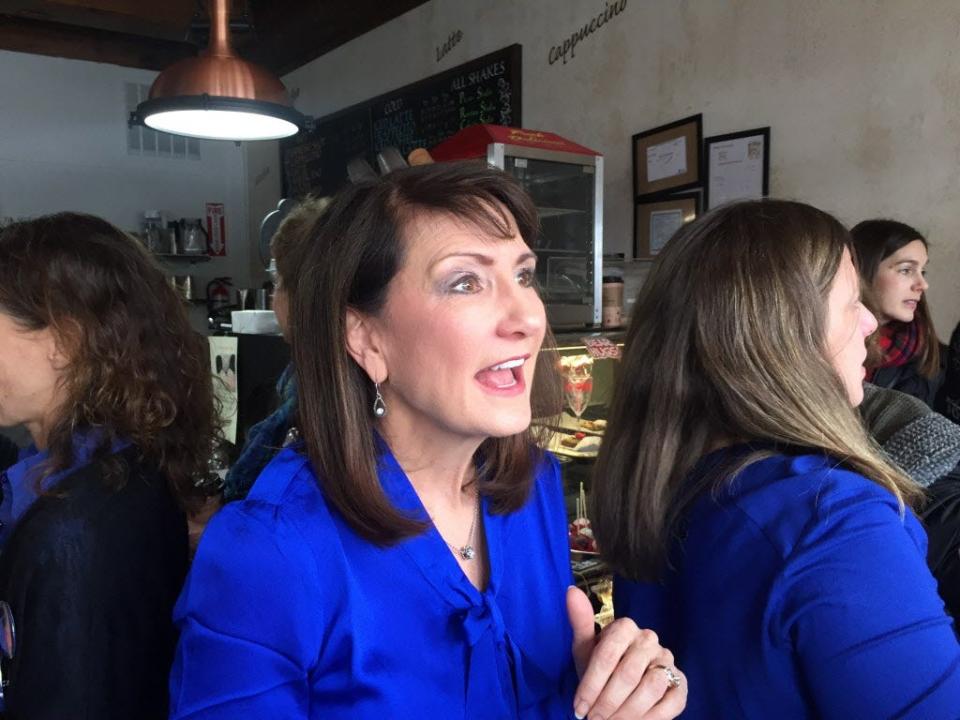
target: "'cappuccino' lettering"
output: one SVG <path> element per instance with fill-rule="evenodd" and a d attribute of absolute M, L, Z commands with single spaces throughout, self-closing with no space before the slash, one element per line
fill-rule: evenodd
<path fill-rule="evenodd" d="M 593 33 L 625 9 L 627 0 L 616 0 L 612 2 L 606 1 L 604 11 L 589 21 L 563 41 L 562 45 L 552 46 L 548 53 L 548 63 L 551 65 L 561 59 L 566 65 L 569 54 L 570 59 L 574 58 L 576 45 Z"/>

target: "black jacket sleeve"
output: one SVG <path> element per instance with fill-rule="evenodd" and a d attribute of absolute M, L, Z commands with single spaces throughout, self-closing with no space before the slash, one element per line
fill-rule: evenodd
<path fill-rule="evenodd" d="M 66 497 L 42 497 L 20 521 L 0 561 L 0 580 L 13 610 L 16 627 L 15 657 L 6 663 L 5 678 L 9 678 L 6 717 L 39 720 L 70 718 L 165 718 L 167 714 L 167 682 L 176 638 L 170 615 L 186 571 L 187 536 L 185 523 L 159 478 L 133 472 L 122 491 L 109 491 L 92 471 L 71 475 Z"/>
<path fill-rule="evenodd" d="M 931 379 L 920 374 L 914 362 L 902 366 L 882 368 L 876 370 L 870 382 L 881 387 L 893 389 L 908 394 L 921 400 L 930 408 L 934 408 L 938 403 L 938 394 L 944 382 L 944 373 L 943 369 Z"/>
<path fill-rule="evenodd" d="M 0 471 L 6 470 L 17 461 L 19 450 L 18 446 L 11 440 L 4 435 L 0 434 Z"/>
<path fill-rule="evenodd" d="M 931 485 L 927 490 L 928 502 L 923 508 L 921 518 L 928 533 L 928 564 L 938 584 L 938 590 L 949 612 L 953 617 L 956 631 L 960 634 L 960 467 Z"/>

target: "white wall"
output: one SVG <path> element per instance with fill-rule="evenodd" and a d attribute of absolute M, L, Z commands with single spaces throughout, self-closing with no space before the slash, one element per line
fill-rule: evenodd
<path fill-rule="evenodd" d="M 549 65 L 549 51 L 616 0 L 433 0 L 287 75 L 287 87 L 300 90 L 299 110 L 320 116 L 514 43 L 523 44 L 523 125 L 553 131 L 601 151 L 606 157 L 605 249 L 630 252 L 632 227 L 630 138 L 633 133 L 702 111 L 706 136 L 766 125 L 772 126 L 771 194 L 807 201 L 834 213 L 849 224 L 870 216 L 893 216 L 917 226 L 933 242 L 930 299 L 941 334 L 946 336 L 960 317 L 960 219 L 954 211 L 960 165 L 960 2 L 945 0 L 627 0 L 623 12 L 578 45 L 575 58 Z M 458 28 L 464 39 L 438 63 L 434 52 Z"/>
<path fill-rule="evenodd" d="M 127 154 L 125 98 L 125 82 L 151 84 L 157 73 L 111 65 L 0 51 L 0 217 L 27 217 L 63 210 L 81 211 L 98 215 L 126 230 L 139 230 L 144 210 L 163 209 L 172 220 L 181 217 L 204 217 L 206 202 L 221 202 L 225 205 L 228 255 L 200 265 L 176 264 L 177 272 L 192 272 L 199 280 L 199 291 L 202 295 L 207 279 L 217 276 L 233 276 L 236 284 L 249 284 L 251 275 L 244 149 L 232 143 L 201 141 L 201 160 L 138 156 Z M 205 308 L 195 305 L 191 313 L 196 327 L 204 327 Z"/>

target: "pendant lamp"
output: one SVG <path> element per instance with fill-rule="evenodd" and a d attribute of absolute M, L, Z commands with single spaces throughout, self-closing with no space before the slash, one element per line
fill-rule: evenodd
<path fill-rule="evenodd" d="M 307 124 L 308 118 L 293 108 L 283 83 L 268 71 L 235 55 L 231 47 L 229 31 L 229 0 L 210 0 L 208 4 L 211 22 L 210 45 L 199 56 L 182 60 L 163 71 L 152 84 L 147 100 L 139 104 L 131 119 L 131 123 L 142 124 L 159 131 L 198 138 L 242 141 L 276 139 L 294 135 Z"/>

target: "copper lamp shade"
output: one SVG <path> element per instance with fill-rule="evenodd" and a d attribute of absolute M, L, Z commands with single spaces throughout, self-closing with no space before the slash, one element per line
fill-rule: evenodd
<path fill-rule="evenodd" d="M 264 69 L 235 56 L 230 45 L 228 0 L 210 0 L 211 34 L 210 46 L 198 57 L 181 60 L 162 72 L 152 85 L 148 99 L 138 106 L 131 121 L 165 132 L 207 139 L 247 140 L 276 139 L 296 134 L 307 119 L 292 107 L 286 89 L 280 80 Z"/>

